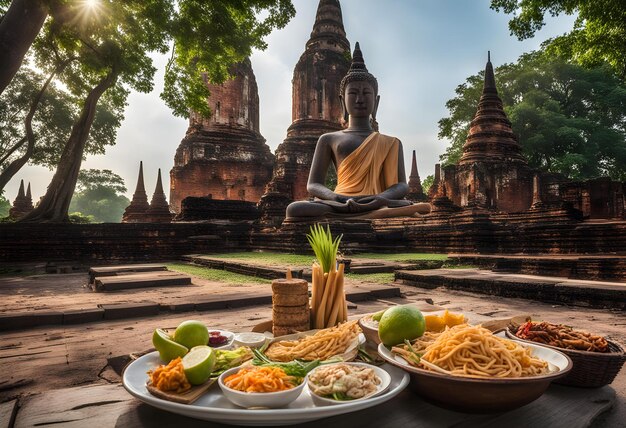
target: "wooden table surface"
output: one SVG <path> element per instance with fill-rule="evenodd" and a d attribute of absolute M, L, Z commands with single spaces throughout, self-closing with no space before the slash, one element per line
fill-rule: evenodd
<path fill-rule="evenodd" d="M 561 427 L 576 428 L 589 426 L 593 419 L 613 405 L 615 393 L 611 387 L 592 389 L 573 388 L 554 385 L 536 401 L 516 410 L 500 414 L 488 415 L 473 415 L 449 411 L 427 403 L 407 388 L 390 401 L 368 409 L 298 425 L 304 427 L 334 426 L 346 428 L 379 427 L 450 427 L 454 426 L 473 427 Z M 122 427 L 126 428 L 153 427 L 222 427 L 226 425 L 198 420 L 157 409 L 130 396 L 121 385 L 90 384 L 84 386 L 51 391 L 31 398 L 21 404 L 15 423 L 16 428 L 41 426 L 86 427 Z"/>

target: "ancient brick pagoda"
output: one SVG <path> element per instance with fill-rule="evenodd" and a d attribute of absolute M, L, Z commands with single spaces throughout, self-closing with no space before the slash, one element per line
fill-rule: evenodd
<path fill-rule="evenodd" d="M 435 212 L 450 211 L 451 205 L 471 209 L 483 209 L 505 213 L 519 213 L 542 210 L 557 210 L 576 210 L 581 218 L 593 218 L 622 219 L 626 218 L 625 198 L 626 184 L 603 177 L 581 182 L 575 182 L 559 174 L 536 170 L 530 168 L 503 109 L 502 102 L 497 92 L 493 67 L 488 57 L 485 73 L 484 87 L 476 114 L 472 121 L 461 159 L 456 165 L 447 165 L 440 174 L 436 167 L 435 182 L 429 192 Z"/>
<path fill-rule="evenodd" d="M 174 166 L 170 172 L 170 206 L 173 211 L 180 213 L 182 199 L 190 196 L 199 197 L 206 197 L 218 200 L 232 200 L 257 202 L 263 194 L 266 184 L 271 180 L 274 158 L 264 139 L 259 132 L 259 99 L 256 79 L 250 61 L 246 60 L 231 69 L 232 79 L 220 85 L 206 83 L 211 94 L 208 100 L 212 113 L 210 119 L 204 119 L 192 111 L 190 117 L 190 125 L 176 152 Z"/>
<path fill-rule="evenodd" d="M 458 164 L 445 167 L 443 173 L 447 194 L 454 204 L 463 207 L 474 207 L 497 210 L 504 212 L 520 212 L 530 208 L 532 201 L 533 172 L 523 155 L 521 146 L 518 142 L 503 108 L 502 102 L 497 91 L 493 67 L 489 57 L 485 70 L 484 87 L 475 116 L 471 123 L 467 139 L 463 147 L 463 154 Z"/>
<path fill-rule="evenodd" d="M 285 216 L 286 206 L 292 201 L 305 199 L 309 196 L 306 189 L 310 167 L 318 137 L 324 133 L 336 131 L 342 128 L 342 110 L 339 98 L 340 84 L 350 66 L 350 46 L 344 28 L 341 7 L 338 0 L 321 0 L 318 6 L 315 23 L 305 49 L 294 69 L 292 94 L 292 123 L 287 131 L 287 137 L 277 149 L 273 176 L 259 205 L 263 215 L 263 221 L 267 224 L 280 225 Z"/>
<path fill-rule="evenodd" d="M 152 197 L 149 208 L 146 210 L 144 222 L 151 223 L 168 223 L 172 221 L 173 215 L 170 211 L 170 208 L 167 202 L 162 184 L 161 174 L 161 170 L 159 167 L 155 190 Z"/>
<path fill-rule="evenodd" d="M 18 195 L 14 201 L 12 206 L 9 211 L 9 217 L 13 219 L 17 219 L 29 213 L 34 209 L 32 201 L 31 187 L 29 182 L 28 187 L 26 193 L 24 191 L 24 182 L 22 179 L 20 185 L 18 192 Z"/>
<path fill-rule="evenodd" d="M 419 174 L 417 166 L 416 153 L 413 149 L 412 156 L 412 165 L 408 183 L 409 188 L 409 192 L 406 196 L 406 198 L 414 202 L 422 202 L 428 200 L 428 196 L 424 193 Z"/>
<path fill-rule="evenodd" d="M 144 184 L 143 167 L 143 163 L 140 162 L 139 174 L 135 191 L 130 205 L 126 208 L 122 218 L 122 223 L 140 223 L 145 222 L 145 215 L 150 206 L 147 197 Z"/>

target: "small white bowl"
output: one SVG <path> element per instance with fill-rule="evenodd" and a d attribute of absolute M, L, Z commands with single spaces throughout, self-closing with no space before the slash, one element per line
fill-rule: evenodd
<path fill-rule="evenodd" d="M 387 371 L 379 367 L 364 363 L 348 362 L 336 363 L 339 364 L 344 364 L 352 366 L 359 366 L 374 369 L 375 375 L 380 378 L 381 382 L 373 393 L 363 397 L 345 401 L 342 401 L 324 397 L 315 394 L 310 386 L 307 387 L 314 403 L 319 406 L 324 405 L 329 405 L 344 404 L 367 399 L 380 394 L 388 388 L 391 382 L 391 377 Z M 324 366 L 319 366 L 312 370 L 307 376 L 307 385 L 310 384 L 310 376 L 316 371 L 333 365 L 322 365 Z"/>
<path fill-rule="evenodd" d="M 260 407 L 269 408 L 276 408 L 283 407 L 287 405 L 298 398 L 302 392 L 306 382 L 304 381 L 296 387 L 285 391 L 261 393 L 262 392 L 255 392 L 251 393 L 238 391 L 228 387 L 224 384 L 224 379 L 229 376 L 238 372 L 243 367 L 238 367 L 227 370 L 218 377 L 218 383 L 225 397 L 235 405 L 246 408 L 256 408 Z"/>
<path fill-rule="evenodd" d="M 234 344 L 238 346 L 247 346 L 252 348 L 256 348 L 260 347 L 264 345 L 267 339 L 265 335 L 261 333 L 251 332 L 243 332 L 235 335 L 234 340 Z"/>

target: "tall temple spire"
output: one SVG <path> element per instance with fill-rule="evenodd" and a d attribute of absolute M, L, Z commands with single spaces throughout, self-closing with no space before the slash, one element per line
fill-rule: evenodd
<path fill-rule="evenodd" d="M 490 60 L 490 51 L 488 51 L 488 60 L 485 69 L 485 75 L 484 82 L 483 93 L 487 91 L 497 93 L 495 78 L 494 72 L 492 64 Z"/>
<path fill-rule="evenodd" d="M 471 123 L 467 139 L 463 147 L 463 154 L 458 164 L 463 165 L 478 162 L 497 162 L 512 161 L 527 164 L 526 160 L 522 154 L 522 150 L 512 130 L 511 124 L 504 111 L 502 101 L 497 93 L 494 70 L 490 60 L 490 53 L 488 53 L 488 60 L 485 68 L 484 85 L 477 112 Z"/>
<path fill-rule="evenodd" d="M 346 35 L 343 23 L 341 7 L 338 0 L 320 0 L 317 10 L 315 22 L 309 39 L 306 45 L 307 50 L 317 47 L 322 47 L 325 49 L 335 50 L 342 53 L 347 50 L 350 51 L 349 43 L 346 38 Z"/>
<path fill-rule="evenodd" d="M 144 184 L 143 167 L 143 163 L 141 160 L 136 188 L 130 205 L 126 209 L 123 215 L 122 222 L 129 222 L 133 223 L 138 222 L 144 222 L 144 213 L 148 210 L 149 206 Z"/>
<path fill-rule="evenodd" d="M 31 185 L 31 183 L 29 182 L 27 187 L 26 198 L 32 202 Z"/>
<path fill-rule="evenodd" d="M 320 136 L 325 133 L 338 131 L 344 128 L 342 109 L 340 98 L 340 85 L 350 66 L 350 44 L 346 37 L 339 0 L 319 0 L 315 22 L 305 49 L 295 67 L 292 82 L 292 123 L 288 129 L 286 138 L 276 151 L 276 162 L 272 179 L 259 203 L 262 214 L 261 222 L 265 225 L 279 226 L 284 218 L 287 205 L 292 201 L 307 199 L 309 195 L 306 189 L 310 169 L 317 141 Z"/>
<path fill-rule="evenodd" d="M 23 178 L 20 183 L 20 188 L 19 186 L 18 194 L 16 199 L 19 198 L 21 198 L 20 199 L 25 197 L 24 182 Z"/>
<path fill-rule="evenodd" d="M 166 198 L 163 189 L 161 175 L 161 170 L 159 167 L 157 181 L 150 205 L 150 206 L 146 213 L 146 222 L 159 223 L 167 223 L 171 222 L 172 218 Z"/>

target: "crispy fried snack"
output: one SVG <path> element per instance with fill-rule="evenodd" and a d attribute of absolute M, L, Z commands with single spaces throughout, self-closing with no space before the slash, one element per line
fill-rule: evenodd
<path fill-rule="evenodd" d="M 548 322 L 535 322 L 529 321 L 519 326 L 515 335 L 519 338 L 566 349 L 578 350 L 596 352 L 609 352 L 609 348 L 607 340 L 603 337 L 585 332 L 573 330 L 570 326 L 553 324 Z"/>

